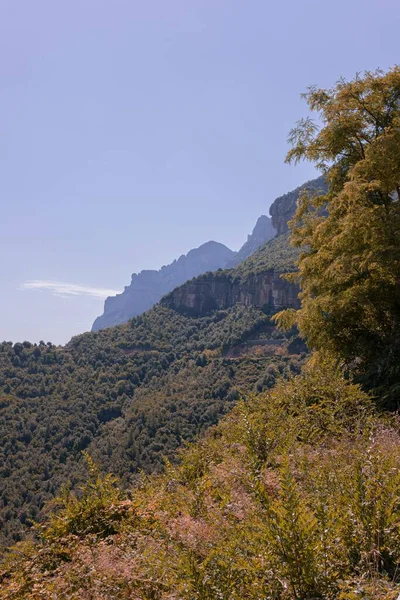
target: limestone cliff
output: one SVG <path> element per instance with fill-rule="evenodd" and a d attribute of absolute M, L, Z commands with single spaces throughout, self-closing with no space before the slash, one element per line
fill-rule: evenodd
<path fill-rule="evenodd" d="M 97 318 L 92 327 L 92 332 L 112 326 L 124 323 L 130 319 L 148 310 L 161 299 L 163 295 L 185 282 L 200 274 L 222 268 L 231 268 L 240 263 L 250 256 L 261 246 L 276 234 L 269 217 L 262 215 L 258 220 L 252 232 L 238 252 L 233 252 L 223 245 L 216 242 L 209 242 L 189 252 L 186 256 L 182 256 L 169 265 L 163 267 L 159 270 L 145 270 L 132 276 L 131 284 L 125 288 L 121 294 L 106 299 L 103 315 Z"/>
<path fill-rule="evenodd" d="M 299 197 L 304 191 L 309 191 L 316 194 L 327 193 L 327 184 L 323 175 L 318 178 L 309 181 L 295 189 L 277 198 L 270 207 L 270 214 L 272 218 L 272 225 L 275 229 L 278 236 L 288 231 L 288 222 L 292 217 L 294 215 Z"/>
<path fill-rule="evenodd" d="M 177 288 L 161 300 L 161 304 L 184 314 L 195 316 L 202 316 L 214 310 L 228 308 L 236 304 L 242 304 L 246 306 L 258 306 L 270 314 L 287 307 L 299 307 L 298 287 L 281 278 L 281 273 L 272 269 L 265 272 L 257 273 L 251 273 L 244 279 L 235 276 L 235 270 L 203 275 Z"/>

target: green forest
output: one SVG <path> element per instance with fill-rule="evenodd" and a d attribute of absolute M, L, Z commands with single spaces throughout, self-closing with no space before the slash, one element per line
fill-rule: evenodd
<path fill-rule="evenodd" d="M 140 470 L 147 472 L 162 469 L 164 456 L 171 456 L 182 443 L 191 441 L 210 425 L 215 425 L 242 393 L 261 391 L 273 385 L 277 378 L 298 372 L 305 355 L 306 346 L 289 346 L 296 334 L 292 331 L 278 354 L 268 351 L 257 355 L 251 348 L 235 357 L 231 351 L 251 338 L 278 336 L 269 316 L 256 307 L 237 306 L 199 318 L 190 318 L 162 306 L 157 306 L 125 325 L 75 337 L 63 348 L 51 344 L 3 343 L 0 347 L 0 445 L 0 495 L 1 543 L 5 546 L 22 538 L 34 520 L 39 519 L 44 505 L 68 482 L 75 488 L 86 476 L 82 451 L 87 450 L 103 467 L 117 473 L 125 485 L 132 483 Z M 281 244 L 270 243 L 258 253 L 257 265 L 265 252 L 271 258 L 276 248 L 277 264 L 281 264 Z M 256 263 L 253 257 L 247 269 L 247 277 L 252 274 Z M 245 265 L 240 265 L 240 277 L 245 273 Z"/>
<path fill-rule="evenodd" d="M 400 394 L 400 67 L 385 72 L 367 72 L 349 81 L 342 79 L 330 89 L 310 88 L 304 96 L 311 116 L 299 121 L 291 132 L 288 163 L 308 160 L 322 172 L 328 188 L 322 194 L 304 190 L 289 225 L 290 232 L 278 236 L 233 270 L 212 275 L 245 283 L 251 275 L 273 271 L 300 288 L 300 307 L 284 307 L 273 315 L 261 307 L 240 304 L 202 316 L 186 316 L 162 303 L 125 325 L 75 337 L 65 346 L 2 343 L 0 350 L 0 380 L 2 499 L 1 511 L 4 557 L 0 569 L 0 597 L 9 600 L 39 599 L 248 600 L 397 600 L 400 593 L 400 431 L 398 414 Z"/>

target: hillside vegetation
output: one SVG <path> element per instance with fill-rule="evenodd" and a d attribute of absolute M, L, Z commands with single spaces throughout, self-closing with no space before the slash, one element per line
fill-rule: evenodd
<path fill-rule="evenodd" d="M 272 269 L 280 273 L 292 272 L 294 269 L 300 254 L 298 250 L 289 243 L 289 233 L 284 233 L 267 242 L 263 247 L 257 250 L 254 254 L 241 264 L 231 273 L 234 278 L 239 277 L 242 282 L 251 275 L 261 273 Z"/>
<path fill-rule="evenodd" d="M 156 307 L 127 325 L 75 337 L 64 349 L 50 344 L 33 345 L 29 343 L 0 345 L 0 506 L 1 540 L 3 545 L 21 538 L 31 521 L 39 518 L 45 501 L 51 499 L 68 480 L 74 487 L 85 478 L 81 451 L 87 450 L 106 467 L 118 474 L 127 485 L 140 468 L 149 471 L 160 469 L 163 455 L 171 455 L 183 442 L 192 440 L 207 427 L 216 423 L 238 398 L 238 390 L 255 391 L 272 385 L 280 374 L 298 370 L 302 356 L 291 356 L 281 347 L 279 353 L 247 351 L 234 359 L 224 355 L 250 337 L 269 337 L 274 329 L 262 310 L 238 306 L 200 319 L 190 319 L 164 307 Z"/>
<path fill-rule="evenodd" d="M 198 318 L 188 318 L 166 307 L 158 305 L 128 324 L 77 336 L 63 348 L 47 343 L 0 343 L 0 547 L 21 539 L 34 521 L 40 519 L 44 504 L 58 493 L 62 485 L 68 482 L 75 487 L 86 478 L 81 452 L 86 449 L 101 465 L 119 475 L 124 485 L 132 483 L 140 470 L 148 472 L 161 470 L 164 456 L 171 456 L 182 443 L 192 441 L 230 409 L 241 391 L 260 391 L 273 385 L 278 376 L 298 372 L 304 356 L 305 346 L 259 350 L 246 348 L 235 353 L 235 348 L 250 338 L 275 336 L 274 326 L 260 307 L 235 306 Z M 236 268 L 208 275 L 215 277 L 225 276 L 245 282 L 252 275 L 275 267 L 278 272 L 293 269 L 297 251 L 291 248 L 287 235 L 269 242 Z"/>
<path fill-rule="evenodd" d="M 385 74 L 380 71 L 359 76 L 350 82 L 340 81 L 333 90 L 310 89 L 306 95 L 309 108 L 317 113 L 322 126 L 320 130 L 311 119 L 301 120 L 291 134 L 293 146 L 287 161 L 309 160 L 325 170 L 329 187 L 328 194 L 321 196 L 305 194 L 300 200 L 292 225 L 292 241 L 301 251 L 297 279 L 301 285 L 302 307 L 286 321 L 290 327 L 295 322 L 312 348 L 325 351 L 340 359 L 348 370 L 380 399 L 382 405 L 391 408 L 399 408 L 400 352 L 400 67 L 395 67 Z"/>
<path fill-rule="evenodd" d="M 90 477 L 79 499 L 66 490 L 58 501 L 46 525 L 39 530 L 41 542 L 20 544 L 3 565 L 3 585 L 0 597 L 9 600 L 32 598 L 91 600 L 103 598 L 160 599 L 297 599 L 396 600 L 400 587 L 396 582 L 399 561 L 400 511 L 400 442 L 398 422 L 377 418 L 368 397 L 357 386 L 350 384 L 334 366 L 317 364 L 308 366 L 304 373 L 274 388 L 271 392 L 241 401 L 224 421 L 182 454 L 180 466 L 167 465 L 165 474 L 143 478 L 127 497 L 122 494 L 110 476 L 102 477 L 89 458 Z"/>
<path fill-rule="evenodd" d="M 65 486 L 32 537 L 10 549 L 2 565 L 0 598 L 15 600 L 98 600 L 102 599 L 163 600 L 397 600 L 400 591 L 400 432 L 398 412 L 390 410 L 399 406 L 400 372 L 399 332 L 400 262 L 400 67 L 387 72 L 366 73 L 349 82 L 341 81 L 331 90 L 311 89 L 307 96 L 310 108 L 319 112 L 320 129 L 309 119 L 300 122 L 292 134 L 293 149 L 288 159 L 311 159 L 323 170 L 330 185 L 327 194 L 318 197 L 304 194 L 292 223 L 292 241 L 300 249 L 299 272 L 287 276 L 300 284 L 302 307 L 283 311 L 271 318 L 285 329 L 297 324 L 313 351 L 305 364 L 287 354 L 297 343 L 280 342 L 273 355 L 259 341 L 279 335 L 272 327 L 270 318 L 255 307 L 238 306 L 197 319 L 182 316 L 162 306 L 132 324 L 133 334 L 116 328 L 102 337 L 80 336 L 68 348 L 81 360 L 109 335 L 127 335 L 124 350 L 132 353 L 148 339 L 147 352 L 164 349 L 176 353 L 165 380 L 158 379 L 154 399 L 203 388 L 203 372 L 212 385 L 226 387 L 233 367 L 241 384 L 229 389 L 237 401 L 230 413 L 171 461 L 165 460 L 164 472 L 139 475 L 134 485 L 126 489 L 111 475 L 103 475 L 94 455 L 84 452 L 89 477 L 79 491 Z M 162 427 L 172 426 L 175 409 L 155 402 Z M 146 328 L 147 319 L 156 319 L 166 316 L 157 334 Z M 5 385 L 17 378 L 8 363 L 3 373 L 15 375 Z M 140 413 L 132 413 L 132 426 L 140 421 Z M 142 366 L 150 381 L 151 363 Z M 112 443 L 106 455 L 120 461 L 113 453 Z M 200 401 L 196 390 L 192 409 Z M 250 385 L 257 371 L 258 383 Z M 116 426 L 114 441 L 121 436 Z"/>

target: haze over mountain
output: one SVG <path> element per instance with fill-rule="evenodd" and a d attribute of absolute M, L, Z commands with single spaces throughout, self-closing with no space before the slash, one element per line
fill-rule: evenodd
<path fill-rule="evenodd" d="M 144 312 L 160 300 L 162 296 L 184 282 L 204 272 L 225 267 L 229 261 L 233 259 L 235 253 L 224 245 L 213 241 L 209 241 L 198 248 L 190 250 L 186 255 L 181 255 L 178 259 L 173 261 L 170 265 L 164 266 L 158 271 L 154 270 L 144 270 L 137 274 L 132 275 L 131 284 L 125 288 L 121 294 L 107 298 L 105 302 L 104 314 L 96 319 L 91 330 L 95 331 L 127 322 L 131 318 Z"/>
<path fill-rule="evenodd" d="M 191 279 L 210 271 L 234 268 L 251 256 L 260 248 L 277 234 L 281 235 L 288 231 L 287 221 L 293 216 L 299 196 L 304 190 L 315 191 L 315 190 L 326 191 L 327 187 L 323 176 L 320 176 L 275 199 L 270 208 L 271 217 L 260 215 L 252 232 L 238 252 L 234 252 L 222 244 L 212 241 L 208 242 L 180 257 L 167 266 L 163 266 L 160 270 L 144 270 L 137 274 L 133 273 L 130 285 L 125 287 L 123 293 L 107 297 L 104 307 L 104 313 L 95 320 L 92 327 L 92 331 L 96 331 L 124 323 L 154 306 L 162 297 Z M 224 304 L 220 300 L 219 305 Z"/>
<path fill-rule="evenodd" d="M 180 257 L 167 266 L 163 266 L 160 270 L 144 270 L 137 274 L 133 273 L 130 285 L 125 287 L 124 291 L 120 294 L 108 297 L 105 302 L 103 315 L 99 316 L 93 324 L 92 331 L 97 331 L 105 328 L 124 323 L 154 306 L 163 296 L 185 282 L 208 271 L 234 267 L 253 253 L 258 248 L 274 236 L 275 232 L 269 217 L 262 215 L 257 221 L 252 233 L 238 252 L 234 252 L 224 245 L 214 241 L 208 242 Z"/>

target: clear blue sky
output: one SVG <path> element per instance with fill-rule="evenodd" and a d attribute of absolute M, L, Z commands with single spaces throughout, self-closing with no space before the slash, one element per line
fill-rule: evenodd
<path fill-rule="evenodd" d="M 299 95 L 310 83 L 329 87 L 342 75 L 348 78 L 365 69 L 386 68 L 399 61 L 400 6 L 397 0 L 285 0 L 278 2 L 261 0 L 0 0 L 0 189 L 1 193 L 0 280 L 0 339 L 65 342 L 74 334 L 89 329 L 94 318 L 102 312 L 104 290 L 120 290 L 130 282 L 131 273 L 146 268 L 157 268 L 211 238 L 236 249 L 242 245 L 260 213 L 267 214 L 272 199 L 315 175 L 311 165 L 291 167 L 284 164 L 288 130 L 307 110 Z"/>

